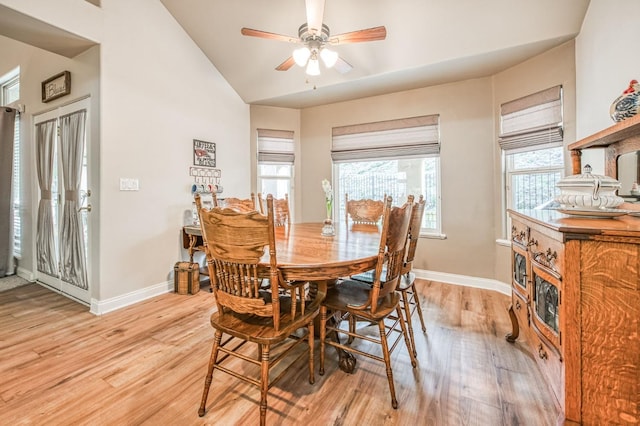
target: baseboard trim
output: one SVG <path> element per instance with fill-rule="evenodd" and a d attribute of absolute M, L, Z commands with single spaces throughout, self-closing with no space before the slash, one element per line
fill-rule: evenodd
<path fill-rule="evenodd" d="M 163 294 L 174 291 L 174 285 L 173 281 L 167 281 L 115 297 L 103 300 L 91 299 L 90 312 L 96 315 L 101 315 L 142 301 Z"/>
<path fill-rule="evenodd" d="M 20 267 L 19 268 L 18 266 L 16 275 L 20 277 L 25 279 L 30 282 L 34 282 L 35 280 L 35 276 L 33 272 Z"/>
<path fill-rule="evenodd" d="M 174 291 L 174 283 L 171 281 L 167 281 L 122 295 L 103 300 L 91 299 L 90 312 L 96 315 L 101 315 L 142 301 L 157 296 Z M 413 271 L 417 278 L 445 283 L 489 290 L 494 291 L 509 296 L 511 295 L 511 289 L 510 285 L 497 280 L 462 275 L 426 270 L 414 269 Z"/>
<path fill-rule="evenodd" d="M 508 296 L 511 296 L 511 286 L 508 284 L 497 280 L 447 273 L 427 270 L 413 269 L 413 271 L 418 278 L 450 284 L 459 285 L 495 291 Z"/>

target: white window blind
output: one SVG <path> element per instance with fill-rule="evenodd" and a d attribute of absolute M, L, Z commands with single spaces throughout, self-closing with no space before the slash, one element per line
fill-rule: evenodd
<path fill-rule="evenodd" d="M 433 155 L 438 155 L 440 151 L 439 122 L 439 115 L 431 115 L 379 122 L 338 127 L 332 128 L 332 146 L 331 155 L 334 162 L 379 159 L 418 157 Z"/>
<path fill-rule="evenodd" d="M 500 147 L 507 151 L 529 149 L 538 145 L 561 146 L 563 141 L 563 125 L 562 86 L 556 86 L 501 105 L 501 126 L 499 140 Z"/>
<path fill-rule="evenodd" d="M 270 163 L 293 164 L 295 159 L 294 152 L 294 131 L 257 129 L 258 135 L 258 163 Z"/>
<path fill-rule="evenodd" d="M 21 183 L 20 182 L 20 113 L 18 112 L 15 117 L 14 136 L 13 168 L 12 172 L 13 176 L 12 184 L 13 200 L 13 232 L 14 256 L 19 257 L 21 256 L 21 239 L 20 196 Z"/>

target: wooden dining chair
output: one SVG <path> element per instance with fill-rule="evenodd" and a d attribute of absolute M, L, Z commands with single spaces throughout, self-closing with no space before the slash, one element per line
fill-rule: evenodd
<path fill-rule="evenodd" d="M 257 207 L 254 193 L 251 193 L 250 199 L 243 199 L 232 197 L 218 198 L 214 192 L 213 197 L 213 207 L 224 207 L 233 209 L 242 212 L 256 211 Z"/>
<path fill-rule="evenodd" d="M 274 212 L 274 226 L 285 226 L 290 225 L 291 221 L 289 203 L 288 194 L 284 194 L 284 198 L 280 199 L 273 198 Z M 258 193 L 258 198 L 260 210 L 263 214 L 266 214 L 266 200 L 261 193 Z"/>
<path fill-rule="evenodd" d="M 397 289 L 400 293 L 401 297 L 400 305 L 402 309 L 409 333 L 412 351 L 417 358 L 417 352 L 414 335 L 412 316 L 417 311 L 420 320 L 422 331 L 426 333 L 426 327 L 424 321 L 423 314 L 418 293 L 415 286 L 415 274 L 412 270 L 417 246 L 419 238 L 422 220 L 424 213 L 426 202 L 422 194 L 416 203 L 413 204 L 410 224 L 407 236 L 407 243 L 405 259 L 403 264 L 401 276 Z M 364 273 L 352 276 L 352 279 L 368 283 L 373 284 L 375 271 L 369 271 Z M 351 320 L 350 325 L 351 329 L 355 328 L 355 324 Z M 411 194 L 408 202 L 412 202 L 414 198 Z M 383 277 L 386 272 L 386 267 L 383 270 Z M 390 317 L 392 320 L 396 318 Z"/>
<path fill-rule="evenodd" d="M 302 357 L 308 354 L 309 382 L 314 384 L 314 320 L 319 312 L 320 303 L 326 292 L 325 283 L 318 283 L 313 292 L 314 298 L 308 300 L 308 282 L 286 282 L 278 266 L 273 221 L 273 201 L 270 194 L 267 198 L 267 214 L 263 215 L 256 211 L 241 212 L 228 208 L 215 207 L 210 210 L 203 209 L 198 195 L 196 201 L 200 217 L 201 228 L 212 286 L 217 309 L 211 316 L 210 321 L 215 333 L 201 403 L 198 414 L 204 416 L 214 370 L 219 370 L 260 388 L 260 424 L 264 426 L 266 418 L 268 390 L 288 371 L 300 368 L 293 365 Z M 278 377 L 270 378 L 270 371 L 283 360 L 292 349 L 304 342 L 308 342 L 308 351 L 303 351 L 280 370 Z M 246 364 L 234 362 L 233 358 L 261 367 L 258 378 L 247 373 Z M 268 276 L 271 288 L 267 291 L 260 288 L 262 276 Z M 277 356 L 272 356 L 270 348 L 278 343 Z M 258 351 L 253 351 L 247 342 L 255 343 Z"/>
<path fill-rule="evenodd" d="M 379 200 L 368 199 L 350 200 L 348 194 L 345 194 L 345 221 L 348 226 L 350 222 L 354 224 L 378 224 L 383 214 L 384 208 L 384 202 Z"/>
<path fill-rule="evenodd" d="M 350 279 L 342 280 L 330 289 L 320 309 L 320 375 L 324 374 L 325 348 L 329 345 L 385 363 L 392 404 L 393 409 L 397 408 L 397 404 L 391 364 L 391 353 L 398 346 L 399 340 L 403 338 L 413 367 L 417 364 L 411 348 L 406 325 L 400 309 L 400 296 L 396 289 L 399 282 L 402 270 L 408 230 L 411 218 L 412 204 L 406 203 L 401 207 L 391 207 L 392 198 L 388 196 L 384 204 L 382 229 L 373 285 Z M 342 318 L 346 315 L 362 321 L 378 324 L 379 338 L 346 330 L 337 325 L 329 324 L 327 315 L 329 311 Z M 339 339 L 335 341 L 326 338 L 327 332 L 348 335 L 352 334 L 356 338 L 379 344 L 382 350 L 382 357 L 355 346 L 340 343 Z M 389 334 L 384 320 L 394 313 L 400 326 L 401 333 L 394 334 L 396 327 L 391 325 Z M 383 269 L 386 265 L 386 273 L 383 280 Z M 390 345 L 389 338 L 393 341 Z"/>

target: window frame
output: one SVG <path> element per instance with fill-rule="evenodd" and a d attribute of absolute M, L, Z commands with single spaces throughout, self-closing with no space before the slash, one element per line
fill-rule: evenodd
<path fill-rule="evenodd" d="M 22 246 L 21 237 L 22 222 L 20 212 L 20 204 L 15 201 L 16 195 L 20 200 L 20 193 L 21 183 L 20 176 L 21 172 L 20 161 L 21 132 L 20 131 L 21 119 L 20 106 L 18 103 L 20 99 L 20 67 L 15 68 L 0 78 L 0 105 L 12 107 L 18 110 L 15 120 L 14 137 L 14 149 L 12 163 L 14 167 L 13 171 L 12 186 L 12 198 L 11 202 L 13 211 L 13 227 L 12 232 L 13 243 L 12 254 L 16 259 L 21 259 L 22 255 Z M 10 102 L 7 99 L 8 91 L 16 85 L 18 86 L 18 97 Z"/>

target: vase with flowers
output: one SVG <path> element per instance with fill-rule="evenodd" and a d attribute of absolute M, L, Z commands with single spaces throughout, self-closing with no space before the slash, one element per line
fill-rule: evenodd
<path fill-rule="evenodd" d="M 335 230 L 332 221 L 332 216 L 333 194 L 331 183 L 327 179 L 323 179 L 322 183 L 322 187 L 325 194 L 326 214 L 326 220 L 325 218 L 321 234 L 324 236 L 335 236 Z"/>

